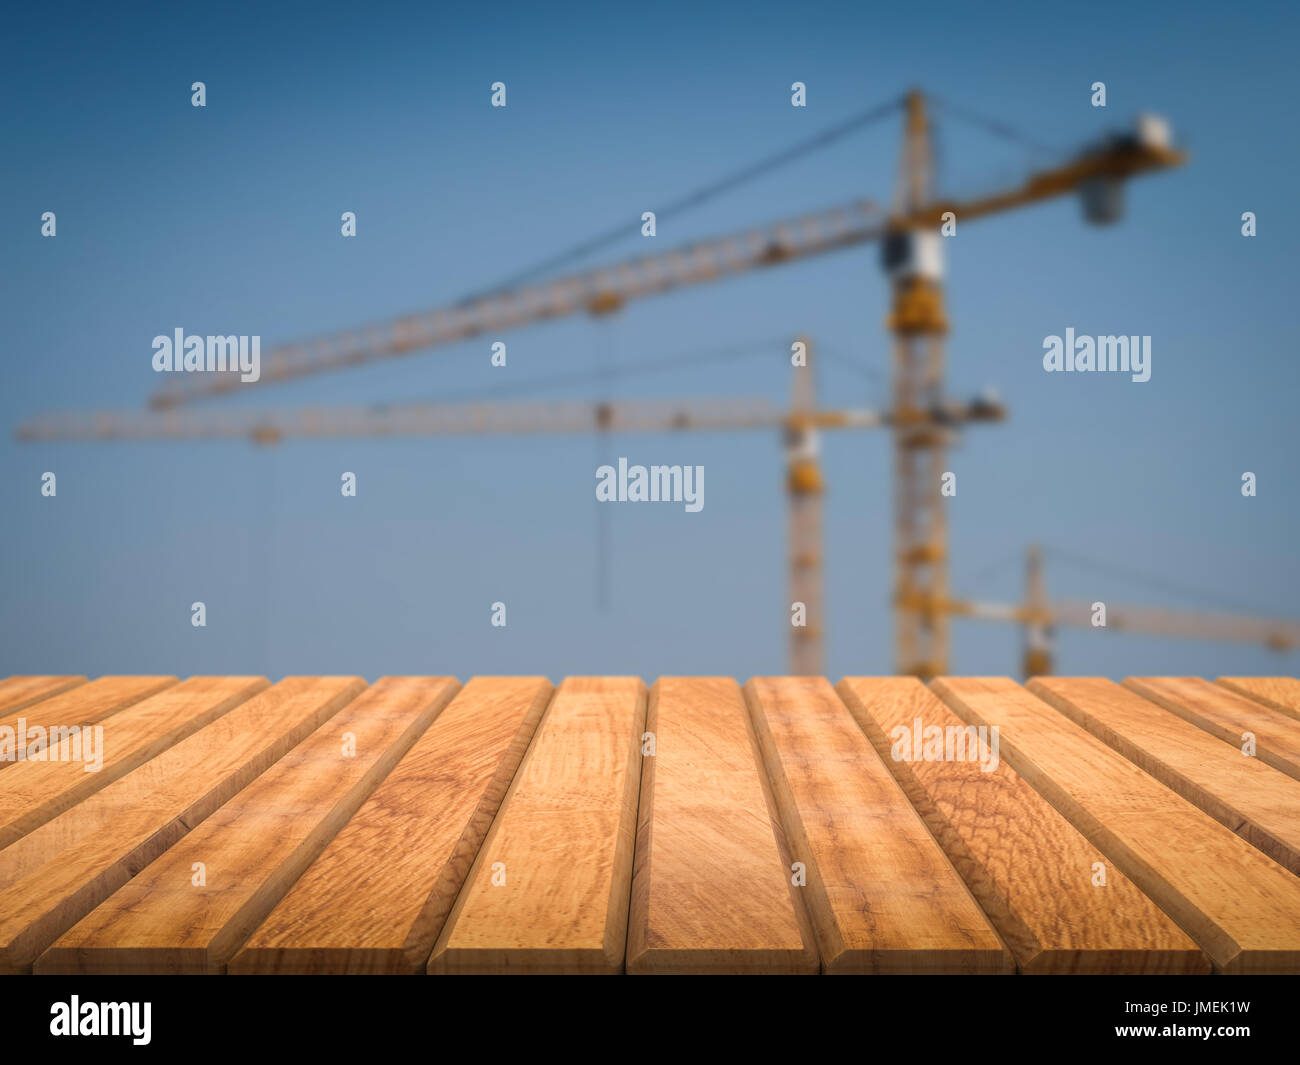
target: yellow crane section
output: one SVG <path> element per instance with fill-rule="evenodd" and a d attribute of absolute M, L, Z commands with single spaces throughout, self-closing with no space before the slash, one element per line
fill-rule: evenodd
<path fill-rule="evenodd" d="M 797 416 L 762 398 L 736 399 L 726 397 L 678 400 L 567 401 L 469 404 L 416 404 L 158 413 L 102 412 L 41 415 L 21 424 L 15 433 L 20 440 L 32 442 L 244 439 L 267 444 L 289 439 L 496 434 L 526 435 L 598 432 L 721 431 L 784 429 L 795 422 L 821 429 L 870 429 L 888 424 L 890 415 L 866 409 L 801 411 Z"/>
<path fill-rule="evenodd" d="M 1011 603 L 948 599 L 940 607 L 948 615 L 1023 625 L 1025 632 L 1023 671 L 1026 677 L 1050 674 L 1053 668 L 1052 631 L 1057 625 L 1213 641 L 1253 643 L 1282 653 L 1300 647 L 1300 625 L 1293 621 L 1208 611 L 1125 605 L 1099 601 L 1104 607 L 1104 624 L 1099 624 L 1098 603 L 1068 600 L 1049 602 L 1046 596 L 1041 549 L 1031 546 L 1027 554 L 1027 574 L 1025 602 Z"/>
<path fill-rule="evenodd" d="M 905 96 L 903 148 L 894 199 L 887 216 L 866 200 L 608 266 L 534 283 L 522 279 L 448 306 L 276 347 L 262 358 L 259 385 L 362 365 L 575 313 L 608 314 L 637 299 L 878 240 L 893 294 L 888 326 L 893 334 L 893 398 L 888 412 L 818 411 L 798 378 L 792 409 L 784 412 L 758 401 L 648 402 L 462 406 L 414 405 L 273 412 L 253 411 L 183 420 L 171 407 L 249 387 L 235 374 L 179 375 L 151 397 L 155 416 L 100 414 L 39 418 L 20 427 L 19 437 L 30 440 L 248 437 L 267 444 L 288 437 L 724 429 L 783 428 L 786 432 L 791 555 L 790 588 L 793 602 L 803 602 L 813 620 L 793 652 L 796 672 L 820 673 L 821 478 L 816 455 L 817 429 L 889 427 L 895 450 L 894 602 L 897 671 L 927 678 L 948 671 L 948 620 L 962 605 L 948 596 L 947 532 L 941 487 L 952 430 L 964 421 L 997 420 L 1005 415 L 995 400 L 954 403 L 944 395 L 946 318 L 942 286 L 941 229 L 1079 191 L 1087 221 L 1106 224 L 1119 218 L 1125 181 L 1184 163 L 1162 119 L 1141 115 L 1131 133 L 1113 135 L 1080 149 L 1063 162 L 1037 169 L 1022 181 L 981 196 L 937 198 L 932 188 L 933 158 L 925 96 L 914 90 Z M 804 153 L 864 121 L 862 117 L 716 185 L 706 196 Z M 1040 603 L 1031 630 L 1041 635 L 1048 621 Z M 865 115 L 870 121 L 897 105 Z"/>
<path fill-rule="evenodd" d="M 1185 156 L 1161 140 L 1159 127 L 1149 121 L 1132 136 L 1116 136 L 1083 150 L 1063 164 L 1033 172 L 1022 183 L 976 198 L 937 202 L 913 199 L 903 210 L 885 218 L 870 201 L 859 201 L 617 264 L 485 296 L 466 302 L 280 346 L 264 353 L 259 384 L 289 380 L 324 371 L 352 367 L 445 345 L 488 332 L 498 333 L 544 320 L 582 312 L 601 314 L 618 309 L 629 301 L 834 251 L 909 230 L 938 229 L 944 212 L 952 212 L 964 222 L 1085 189 L 1085 207 L 1092 221 L 1110 221 L 1120 183 L 1131 177 L 1181 164 Z M 157 408 L 170 406 L 247 387 L 234 375 L 208 374 L 182 378 L 154 394 L 150 403 Z M 915 114 L 922 96 L 916 91 L 908 96 L 909 138 L 918 138 Z"/>
<path fill-rule="evenodd" d="M 913 91 L 906 96 L 903 144 L 893 206 L 884 237 L 882 263 L 892 285 L 892 307 L 886 323 L 893 335 L 894 487 L 894 596 L 897 671 L 926 679 L 949 672 L 949 616 L 946 509 L 942 491 L 949 431 L 918 414 L 941 400 L 945 373 L 945 338 L 949 328 L 943 300 L 942 225 L 952 226 L 1079 189 L 1088 221 L 1106 224 L 1119 218 L 1124 180 L 1147 171 L 1178 165 L 1185 156 L 1170 146 L 1167 126 L 1155 117 L 1140 118 L 1133 135 L 1115 136 L 1083 152 L 1067 164 L 1031 175 L 1023 185 L 974 200 L 935 200 L 932 191 L 933 166 L 929 119 L 923 94 Z"/>
<path fill-rule="evenodd" d="M 804 358 L 794 366 L 791 407 L 786 411 L 761 398 L 718 398 L 584 402 L 414 404 L 277 409 L 140 412 L 97 412 L 42 415 L 20 424 L 15 435 L 29 442 L 93 441 L 97 442 L 243 440 L 269 446 L 290 439 L 362 438 L 655 432 L 781 430 L 784 436 L 788 509 L 788 568 L 791 605 L 801 604 L 803 625 L 790 624 L 789 671 L 795 675 L 821 675 L 824 671 L 824 611 L 821 500 L 825 485 L 820 468 L 819 431 L 886 428 L 894 422 L 894 412 L 869 409 L 822 409 L 817 406 L 812 343 L 805 337 L 798 340 Z M 947 403 L 925 411 L 909 411 L 909 426 L 920 420 L 947 426 L 1002 420 L 1006 411 L 994 398 L 978 397 L 966 403 Z"/>

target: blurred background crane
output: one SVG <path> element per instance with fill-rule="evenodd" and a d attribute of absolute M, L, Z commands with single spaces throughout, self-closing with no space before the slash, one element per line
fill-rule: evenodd
<path fill-rule="evenodd" d="M 99 413 L 40 417 L 20 425 L 17 436 L 28 441 L 246 438 L 265 445 L 290 437 L 639 432 L 780 429 L 785 433 L 790 597 L 807 608 L 807 625 L 791 628 L 790 671 L 821 673 L 823 621 L 821 497 L 824 490 L 816 435 L 823 429 L 888 428 L 894 447 L 894 614 L 896 671 L 927 678 L 949 671 L 949 618 L 959 616 L 1011 622 L 1025 627 L 1025 673 L 1045 673 L 1051 669 L 1050 633 L 1057 625 L 1092 624 L 1088 605 L 1047 603 L 1038 550 L 1030 551 L 1025 602 L 1008 606 L 957 599 L 949 595 L 947 528 L 941 484 L 955 431 L 966 423 L 1001 420 L 1006 412 L 990 394 L 959 404 L 946 395 L 944 341 L 950 327 L 943 299 L 943 237 L 952 227 L 1069 193 L 1079 193 L 1088 222 L 1113 223 L 1121 214 L 1125 181 L 1183 163 L 1163 120 L 1143 115 L 1130 133 L 1113 135 L 989 194 L 960 198 L 935 196 L 931 117 L 926 97 L 914 89 L 680 199 L 657 212 L 661 222 L 901 111 L 904 135 L 894 198 L 887 214 L 864 201 L 597 269 L 555 276 L 557 271 L 626 236 L 622 224 L 449 306 L 274 348 L 264 356 L 258 384 L 241 384 L 236 374 L 181 375 L 152 397 L 153 414 Z M 569 404 L 400 405 L 291 411 L 191 412 L 181 409 L 194 402 L 391 359 L 580 312 L 608 316 L 631 301 L 839 250 L 877 240 L 891 293 L 892 401 L 886 411 L 820 409 L 810 367 L 797 364 L 790 410 L 752 400 L 634 401 Z M 1289 622 L 1110 606 L 1106 628 L 1216 639 L 1241 639 L 1287 650 L 1297 643 L 1297 628 Z M 998 136 L 1025 140 L 1009 126 L 940 100 L 941 112 L 982 125 Z"/>

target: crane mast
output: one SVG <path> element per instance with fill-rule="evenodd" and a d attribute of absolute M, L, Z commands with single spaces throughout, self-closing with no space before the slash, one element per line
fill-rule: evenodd
<path fill-rule="evenodd" d="M 938 605 L 947 599 L 947 535 L 941 484 L 949 435 L 945 426 L 928 414 L 943 404 L 944 341 L 948 326 L 943 304 L 940 238 L 933 230 L 914 229 L 904 220 L 923 214 L 930 202 L 932 161 L 929 127 L 923 96 L 915 90 L 908 94 L 901 166 L 893 213 L 895 224 L 884 237 L 882 261 L 890 280 L 892 304 L 887 324 L 893 335 L 895 570 L 894 606 L 897 672 L 927 679 L 948 672 L 948 616 Z"/>
<path fill-rule="evenodd" d="M 787 470 L 786 483 L 789 510 L 788 537 L 789 586 L 792 611 L 802 604 L 804 624 L 798 625 L 791 621 L 790 670 L 793 675 L 821 676 L 824 671 L 823 633 L 824 629 L 822 559 L 822 499 L 824 484 L 819 462 L 819 442 L 815 417 L 816 397 L 810 346 L 806 338 L 800 338 L 805 361 L 794 370 L 791 409 L 786 429 Z"/>

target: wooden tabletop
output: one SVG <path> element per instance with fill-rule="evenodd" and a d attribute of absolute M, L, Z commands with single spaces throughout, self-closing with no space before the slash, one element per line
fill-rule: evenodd
<path fill-rule="evenodd" d="M 1007 678 L 848 677 L 683 678 L 571 677 L 554 687 L 545 677 L 385 677 L 371 685 L 356 677 L 141 677 L 21 676 L 0 680 L 0 972 L 75 973 L 1212 973 L 1300 973 L 1300 682 L 1290 678 L 1038 678 L 1023 686 Z"/>

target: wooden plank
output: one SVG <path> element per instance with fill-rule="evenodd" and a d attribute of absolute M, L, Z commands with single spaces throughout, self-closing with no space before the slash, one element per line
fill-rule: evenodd
<path fill-rule="evenodd" d="M 0 714 L 11 715 L 35 703 L 86 682 L 86 677 L 78 675 L 19 675 L 0 680 Z"/>
<path fill-rule="evenodd" d="M 1197 945 L 1120 871 L 1110 868 L 1103 886 L 1096 883 L 1094 864 L 1106 858 L 1001 758 L 998 735 L 970 736 L 964 723 L 915 678 L 845 678 L 836 688 L 881 758 L 894 775 L 1026 973 L 1209 973 L 1211 964 Z"/>
<path fill-rule="evenodd" d="M 945 678 L 937 678 L 930 687 L 968 724 L 999 726 L 1002 757 L 1199 943 L 1219 971 L 1233 973 L 1300 972 L 1300 879 L 1020 686 L 1003 678 Z"/>
<path fill-rule="evenodd" d="M 790 878 L 790 859 L 760 761 L 741 690 L 732 678 L 661 678 L 651 690 L 646 730 L 655 736 L 655 754 L 643 760 L 628 938 L 628 973 L 817 973 L 820 963 L 813 934 Z"/>
<path fill-rule="evenodd" d="M 755 678 L 746 685 L 745 694 L 792 857 L 806 867 L 805 903 L 816 931 L 824 972 L 924 973 L 1011 972 L 1015 962 L 898 785 L 829 683 L 820 677 Z"/>
<path fill-rule="evenodd" d="M 18 706 L 2 708 L 5 715 L 0 721 L 0 770 L 23 763 L 27 747 L 43 747 L 50 727 L 90 726 L 100 722 L 115 713 L 155 694 L 176 683 L 176 676 L 107 676 L 88 683 L 69 684 L 61 691 L 50 693 Z"/>
<path fill-rule="evenodd" d="M 646 703 L 645 685 L 637 678 L 570 677 L 558 689 L 436 943 L 428 972 L 619 972 L 623 969 Z"/>
<path fill-rule="evenodd" d="M 4 849 L 0 850 L 0 972 L 24 972 L 49 943 L 366 688 L 363 679 L 352 677 L 293 677 L 283 680 Z"/>
<path fill-rule="evenodd" d="M 112 714 L 107 723 L 83 727 L 57 740 L 42 754 L 42 760 L 26 760 L 17 764 L 5 778 L 0 797 L 0 849 L 11 843 L 230 710 L 239 703 L 269 685 L 263 677 L 194 677 Z"/>
<path fill-rule="evenodd" d="M 1027 688 L 1099 739 L 1291 871 L 1300 876 L 1300 783 L 1221 741 L 1127 689 L 1103 678 L 1049 678 L 1032 680 Z"/>
<path fill-rule="evenodd" d="M 447 677 L 385 677 L 357 698 L 55 941 L 33 966 L 37 973 L 219 973 L 249 935 L 455 694 L 459 683 Z M 194 884 L 195 863 L 203 863 L 206 883 Z"/>
<path fill-rule="evenodd" d="M 1290 677 L 1230 677 L 1222 676 L 1217 679 L 1218 684 L 1263 704 L 1294 719 L 1300 720 L 1300 680 Z"/>
<path fill-rule="evenodd" d="M 466 685 L 253 934 L 227 967 L 230 973 L 274 972 L 420 973 L 554 690 L 544 677 L 478 677 Z"/>
<path fill-rule="evenodd" d="M 1265 764 L 1300 780 L 1300 723 L 1254 701 L 1197 677 L 1131 677 L 1125 679 L 1124 686 L 1242 751 L 1248 734 L 1254 737 L 1256 757 Z"/>

